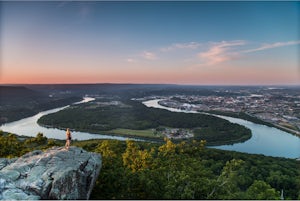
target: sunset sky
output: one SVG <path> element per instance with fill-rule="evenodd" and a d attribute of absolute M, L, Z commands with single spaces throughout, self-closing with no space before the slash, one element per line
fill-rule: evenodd
<path fill-rule="evenodd" d="M 300 84 L 300 21 L 300 2 L 239 2 L 213 2 L 196 1 L 186 2 L 145 2 L 141 1 L 125 2 L 105 2 L 101 1 L 81 2 L 59 1 L 45 2 L 4 2 L 0 1 L 0 42 L 1 46 L 0 55 L 0 84 L 25 83 L 144 83 L 162 83 L 185 84 L 214 85 L 257 85 Z"/>

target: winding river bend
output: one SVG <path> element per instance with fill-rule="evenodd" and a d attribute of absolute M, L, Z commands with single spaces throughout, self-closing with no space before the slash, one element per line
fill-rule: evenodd
<path fill-rule="evenodd" d="M 61 130 L 56 128 L 49 128 L 43 127 L 38 124 L 37 125 L 37 120 L 41 117 L 45 115 L 57 112 L 66 108 L 70 107 L 70 105 L 62 107 L 53 109 L 41 112 L 31 117 L 25 118 L 20 120 L 5 124 L 0 127 L 0 130 L 20 135 L 34 137 L 40 132 L 45 136 L 48 138 L 52 138 L 56 139 L 65 140 L 65 130 Z M 72 138 L 75 139 L 79 140 L 100 139 L 111 139 L 124 140 L 129 139 L 124 137 L 106 135 L 92 134 L 92 133 L 72 131 Z M 81 101 L 73 104 L 79 104 L 89 102 L 95 100 L 94 98 L 86 97 Z"/>
<path fill-rule="evenodd" d="M 258 124 L 252 122 L 237 118 L 227 117 L 228 116 L 214 115 L 227 120 L 233 123 L 236 123 L 244 126 L 248 128 L 252 131 L 252 138 L 242 143 L 236 143 L 232 145 L 214 146 L 211 147 L 226 150 L 230 150 L 248 153 L 259 154 L 263 154 L 269 156 L 281 157 L 290 158 L 299 158 L 300 154 L 300 138 L 283 131 L 276 128 Z M 146 106 L 169 110 L 175 112 L 198 113 L 194 111 L 189 111 L 172 108 L 167 107 L 157 104 L 162 99 L 152 100 L 143 102 Z"/>
<path fill-rule="evenodd" d="M 246 126 L 248 128 L 252 130 L 252 138 L 243 143 L 237 143 L 232 145 L 214 146 L 212 147 L 224 150 L 231 150 L 248 153 L 261 154 L 272 156 L 290 158 L 300 158 L 300 138 L 275 128 L 269 127 L 263 125 L 257 124 L 241 119 L 217 115 L 219 117 L 227 120 L 231 122 Z M 37 133 L 42 132 L 47 138 L 51 138 L 63 140 L 65 139 L 65 131 L 59 129 L 42 127 L 37 124 L 37 120 L 41 117 L 48 114 L 57 112 L 70 106 L 69 104 L 68 106 L 62 107 L 41 112 L 31 117 L 26 118 L 0 126 L 0 130 L 13 133 L 20 135 L 35 137 Z M 72 133 L 73 139 L 81 140 L 96 139 L 110 139 L 125 140 L 129 138 L 124 137 L 105 135 L 96 134 L 85 132 L 81 132 L 73 131 Z M 143 102 L 147 107 L 152 107 L 164 109 L 175 112 L 184 112 L 188 113 L 191 112 L 162 106 L 157 103 L 161 99 L 152 100 Z M 73 104 L 79 104 L 95 100 L 94 98 L 85 97 L 83 100 Z"/>

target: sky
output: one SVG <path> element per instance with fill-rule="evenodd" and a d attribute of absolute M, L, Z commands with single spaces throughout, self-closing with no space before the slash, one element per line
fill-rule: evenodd
<path fill-rule="evenodd" d="M 300 2 L 294 1 L 287 2 L 271 1 L 262 2 L 258 1 L 218 1 L 192 1 L 188 2 L 174 1 L 159 2 L 131 1 L 109 1 L 68 1 L 28 2 L 0 1 L 0 12 L 0 84 L 101 83 L 143 83 L 209 85 L 300 85 Z"/>

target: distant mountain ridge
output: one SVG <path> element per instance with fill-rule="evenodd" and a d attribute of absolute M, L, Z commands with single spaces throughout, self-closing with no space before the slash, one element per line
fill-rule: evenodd
<path fill-rule="evenodd" d="M 47 98 L 46 94 L 29 89 L 23 86 L 0 86 L 0 98 L 1 96 L 0 103 L 1 105 L 6 104 L 12 104 L 15 102 L 17 103 L 21 101 L 36 101 L 38 102 L 43 100 L 43 99 Z"/>
<path fill-rule="evenodd" d="M 71 94 L 60 94 L 56 96 L 51 95 L 51 93 L 44 91 L 35 90 L 24 86 L 0 86 L 0 124 L 17 120 L 27 117 L 31 116 L 41 111 L 67 105 L 77 101 L 81 100 L 81 97 L 76 97 Z"/>

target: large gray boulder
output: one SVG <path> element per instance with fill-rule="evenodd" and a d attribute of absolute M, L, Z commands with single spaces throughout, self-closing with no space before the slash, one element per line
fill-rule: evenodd
<path fill-rule="evenodd" d="M 0 158 L 0 199 L 5 200 L 23 200 L 52 199 L 89 199 L 92 190 L 100 171 L 102 163 L 100 154 L 92 153 L 77 147 L 72 147 L 68 150 L 61 147 L 54 147 L 43 152 L 38 150 L 26 154 L 19 158 L 9 159 Z"/>

